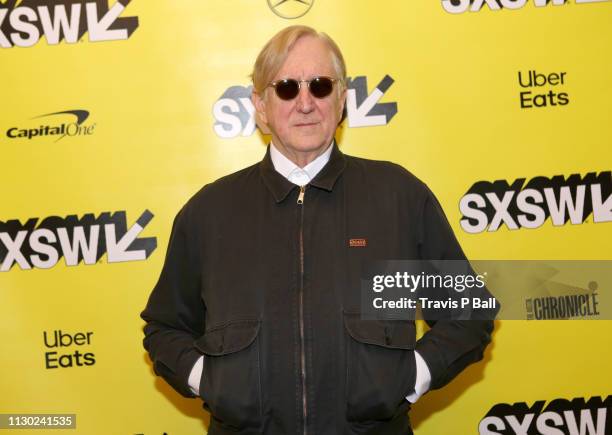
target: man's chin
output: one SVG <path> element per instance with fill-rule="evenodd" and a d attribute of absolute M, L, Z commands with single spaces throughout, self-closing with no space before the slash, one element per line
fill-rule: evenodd
<path fill-rule="evenodd" d="M 320 139 L 316 140 L 310 139 L 311 140 L 298 140 L 293 143 L 290 147 L 297 152 L 310 153 L 308 152 L 324 151 L 331 142 L 331 138 L 329 141 L 323 141 Z"/>
<path fill-rule="evenodd" d="M 319 154 L 326 150 L 328 146 L 333 140 L 333 136 L 327 140 L 320 134 L 316 135 L 295 135 L 282 142 L 279 137 L 273 136 L 272 141 L 277 148 L 282 151 L 281 148 L 285 150 L 285 154 L 304 153 L 312 153 Z"/>

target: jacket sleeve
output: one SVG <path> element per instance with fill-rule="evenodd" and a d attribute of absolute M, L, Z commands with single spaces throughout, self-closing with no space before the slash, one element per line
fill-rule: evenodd
<path fill-rule="evenodd" d="M 143 344 L 152 361 L 155 373 L 167 381 L 177 392 L 187 397 L 195 397 L 188 385 L 188 379 L 192 368 L 201 355 L 194 347 L 194 340 L 203 334 L 205 313 L 205 307 L 200 295 L 201 272 L 199 266 L 199 252 L 194 234 L 197 230 L 188 224 L 188 211 L 184 207 L 175 218 L 162 271 L 145 308 L 140 317 L 146 321 Z"/>
<path fill-rule="evenodd" d="M 424 317 L 430 328 L 417 343 L 416 349 L 426 362 L 431 372 L 431 389 L 440 388 L 448 383 L 470 364 L 482 359 L 484 350 L 490 342 L 494 324 L 492 320 L 500 307 L 492 310 L 474 310 L 469 320 L 453 320 L 450 310 L 437 310 L 433 312 L 423 309 Z M 427 195 L 423 205 L 420 229 L 418 239 L 421 260 L 467 260 L 449 224 L 439 203 L 431 191 L 427 188 Z M 484 286 L 471 295 L 482 298 L 492 297 Z"/>

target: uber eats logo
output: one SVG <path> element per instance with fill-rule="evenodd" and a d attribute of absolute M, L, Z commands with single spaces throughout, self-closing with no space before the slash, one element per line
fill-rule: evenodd
<path fill-rule="evenodd" d="M 358 76 L 347 80 L 347 88 L 346 113 L 349 127 L 361 127 L 382 126 L 388 124 L 398 111 L 396 102 L 380 102 L 383 96 L 395 81 L 389 75 L 385 75 L 372 91 L 368 93 L 368 85 L 366 76 Z M 239 136 L 249 136 L 254 133 L 256 126 L 254 117 L 255 109 L 250 99 L 253 86 L 232 86 L 226 90 L 213 106 L 213 114 L 215 121 L 213 128 L 218 137 L 231 138 Z"/>
<path fill-rule="evenodd" d="M 85 332 L 67 333 L 61 330 L 56 330 L 52 331 L 43 331 L 43 340 L 45 348 L 53 350 L 45 351 L 45 368 L 48 369 L 90 366 L 95 365 L 95 354 L 89 351 L 92 344 L 92 338 L 93 332 L 89 331 Z"/>
<path fill-rule="evenodd" d="M 476 182 L 460 200 L 459 207 L 463 216 L 460 222 L 462 229 L 469 233 L 479 233 L 485 231 L 497 231 L 504 223 L 508 229 L 515 230 L 522 228 L 539 228 L 549 217 L 554 226 L 563 226 L 569 221 L 572 225 L 583 224 L 591 214 L 593 223 L 612 222 L 612 173 L 608 171 L 599 173 L 591 172 L 582 177 L 578 174 L 573 174 L 566 178 L 560 175 L 549 178 L 539 175 L 526 182 L 525 178 L 516 179 L 511 185 L 503 179 L 494 182 L 482 181 Z"/>
<path fill-rule="evenodd" d="M 77 43 L 87 33 L 89 42 L 122 40 L 127 40 L 139 25 L 138 17 L 120 17 L 131 0 L 118 0 L 109 7 L 108 0 L 64 0 L 60 2 L 56 0 L 0 0 L 0 47 L 5 48 L 16 47 L 29 47 L 35 45 L 43 37 L 48 45 L 58 45 L 62 40 L 68 43 Z"/>
<path fill-rule="evenodd" d="M 598 396 L 594 396 L 587 401 L 583 398 L 576 398 L 570 401 L 566 399 L 554 399 L 546 406 L 546 400 L 536 401 L 530 408 L 524 401 L 511 405 L 503 403 L 494 405 L 480 422 L 478 429 L 480 435 L 606 435 L 612 433 L 612 418 L 607 415 L 612 406 L 611 396 L 607 396 L 605 400 Z"/>
<path fill-rule="evenodd" d="M 84 214 L 80 219 L 75 215 L 70 215 L 64 218 L 56 216 L 46 217 L 39 222 L 39 218 L 31 218 L 23 225 L 17 220 L 0 221 L 0 272 L 7 272 L 15 265 L 25 271 L 33 268 L 46 269 L 54 267 L 63 256 L 66 266 L 76 266 L 82 262 L 87 265 L 96 264 L 105 253 L 108 263 L 124 262 L 145 260 L 157 247 L 156 237 L 137 238 L 153 217 L 151 211 L 145 210 L 134 224 L 128 229 L 125 211 L 103 212 L 96 218 L 93 213 Z"/>
<path fill-rule="evenodd" d="M 447 13 L 458 14 L 466 12 L 477 12 L 485 8 L 494 11 L 505 9 L 513 10 L 520 9 L 531 3 L 534 7 L 544 7 L 549 5 L 556 6 L 561 6 L 569 3 L 582 4 L 603 2 L 611 0 L 573 0 L 570 2 L 570 0 L 442 0 L 442 6 Z"/>
<path fill-rule="evenodd" d="M 567 92 L 562 92 L 563 88 L 567 81 L 566 72 L 554 72 L 546 74 L 533 70 L 518 72 L 518 82 L 521 88 L 526 89 L 521 91 L 519 95 L 520 103 L 520 107 L 524 109 L 557 106 L 566 106 L 569 102 L 569 97 Z"/>

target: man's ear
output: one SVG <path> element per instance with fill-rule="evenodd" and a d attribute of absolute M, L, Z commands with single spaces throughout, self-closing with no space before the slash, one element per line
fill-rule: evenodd
<path fill-rule="evenodd" d="M 264 99 L 254 88 L 251 95 L 251 100 L 256 111 L 256 120 L 259 126 L 260 122 L 267 126 L 266 105 Z"/>
<path fill-rule="evenodd" d="M 345 119 L 346 115 L 346 104 L 347 90 L 344 86 L 344 88 L 338 98 L 339 98 L 339 108 L 338 106 L 339 114 L 338 112 L 339 125 Z"/>

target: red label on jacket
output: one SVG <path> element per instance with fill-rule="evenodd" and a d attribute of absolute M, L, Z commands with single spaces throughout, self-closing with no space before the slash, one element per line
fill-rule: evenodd
<path fill-rule="evenodd" d="M 352 238 L 350 239 L 349 240 L 349 247 L 366 247 L 367 245 L 367 240 L 363 238 Z"/>

